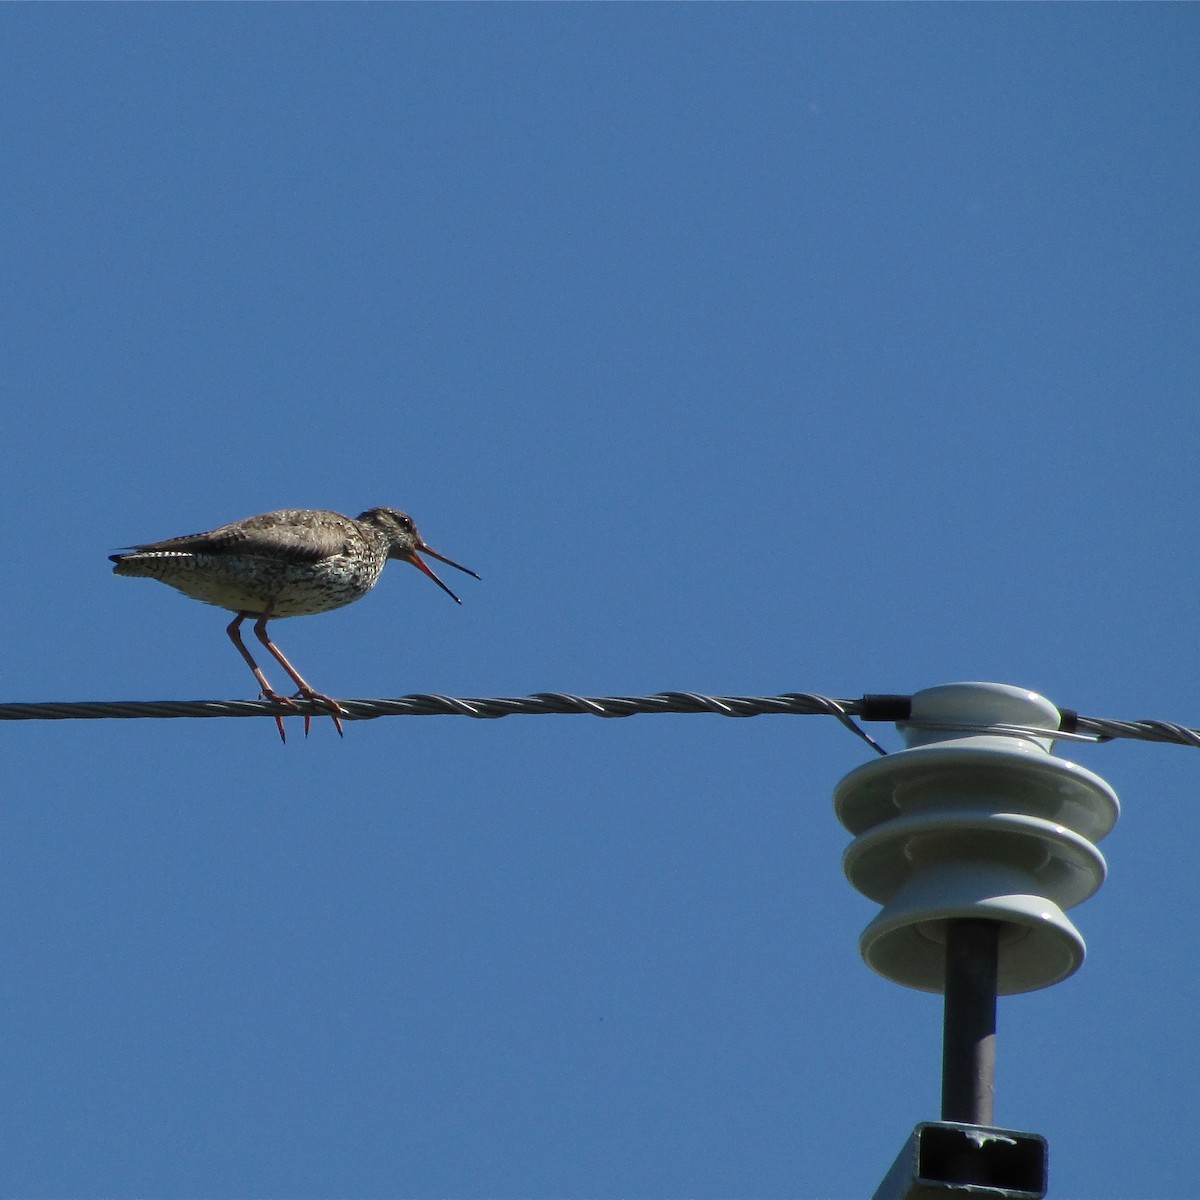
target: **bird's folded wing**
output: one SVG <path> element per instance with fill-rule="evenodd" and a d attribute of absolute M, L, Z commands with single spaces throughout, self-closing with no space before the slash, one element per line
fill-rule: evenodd
<path fill-rule="evenodd" d="M 344 533 L 337 528 L 313 523 L 299 524 L 270 519 L 276 514 L 266 514 L 261 517 L 197 534 L 187 535 L 131 547 L 134 552 L 167 552 L 258 557 L 297 563 L 317 562 L 343 552 L 346 548 Z"/>

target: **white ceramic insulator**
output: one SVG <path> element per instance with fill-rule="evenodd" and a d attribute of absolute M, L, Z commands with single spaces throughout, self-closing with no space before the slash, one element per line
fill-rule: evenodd
<path fill-rule="evenodd" d="M 1106 864 L 1095 844 L 1111 830 L 1120 812 L 1113 788 L 1094 773 L 1050 754 L 1061 717 L 1054 705 L 1034 692 L 1006 685 L 965 682 L 929 689 L 914 695 L 910 720 L 898 725 L 909 747 L 861 766 L 842 779 L 833 796 L 838 817 L 857 839 L 845 850 L 844 869 L 852 885 L 884 908 L 861 934 L 860 949 L 866 963 L 884 977 L 918 990 L 942 993 L 944 985 L 946 924 L 956 918 L 981 918 L 1001 923 L 998 993 L 1028 992 L 1060 982 L 1080 967 L 1085 955 L 1085 941 L 1063 912 L 1093 895 L 1106 877 Z M 998 724 L 1046 729 L 1046 736 L 996 732 Z"/>

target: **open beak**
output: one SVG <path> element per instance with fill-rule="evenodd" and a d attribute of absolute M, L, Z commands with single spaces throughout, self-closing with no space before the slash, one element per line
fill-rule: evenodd
<path fill-rule="evenodd" d="M 444 591 L 457 603 L 462 603 L 459 598 L 418 555 L 415 550 L 409 552 L 403 557 L 424 573 Z M 428 555 L 477 579 L 481 578 L 477 573 L 469 569 L 439 553 L 423 542 L 420 542 L 419 549 Z"/>

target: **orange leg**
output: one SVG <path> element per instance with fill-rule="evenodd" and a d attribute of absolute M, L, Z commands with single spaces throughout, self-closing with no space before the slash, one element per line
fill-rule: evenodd
<path fill-rule="evenodd" d="M 255 635 L 283 668 L 298 687 L 297 695 L 301 697 L 329 708 L 331 717 L 340 736 L 345 736 L 340 717 L 347 714 L 335 700 L 314 690 L 295 669 L 281 651 L 271 640 L 265 628 L 270 618 L 270 605 L 268 611 L 261 616 L 254 626 Z M 310 728 L 311 716 L 306 714 L 304 719 L 306 737 Z"/>
<path fill-rule="evenodd" d="M 276 693 L 271 687 L 265 676 L 243 643 L 240 633 L 240 624 L 253 613 L 240 612 L 227 628 L 227 634 L 253 673 L 260 686 L 262 697 L 284 707 L 297 708 L 293 701 Z M 282 716 L 276 715 L 275 719 L 282 742 L 286 743 L 286 735 Z"/>

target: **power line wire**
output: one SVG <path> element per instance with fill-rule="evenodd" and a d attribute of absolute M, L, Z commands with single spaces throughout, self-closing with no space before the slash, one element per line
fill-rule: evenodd
<path fill-rule="evenodd" d="M 587 697 L 554 691 L 522 697 L 463 698 L 432 694 L 414 694 L 395 698 L 338 700 L 348 719 L 365 720 L 395 716 L 459 716 L 489 720 L 514 715 L 589 715 L 612 719 L 651 714 L 709 714 L 737 718 L 771 715 L 831 715 L 882 754 L 887 752 L 854 721 L 907 721 L 910 715 L 910 696 L 869 694 L 857 699 L 836 699 L 812 693 L 788 693 L 766 697 L 717 696 L 694 692 L 672 691 L 646 696 Z M 289 709 L 267 701 L 137 701 L 17 703 L 0 704 L 0 720 L 159 719 L 232 717 L 328 716 L 327 708 L 298 698 Z M 963 726 L 963 732 L 1104 742 L 1120 738 L 1200 747 L 1200 730 L 1171 722 L 1155 720 L 1120 721 L 1082 716 L 1069 709 L 1061 709 L 1060 729 L 1052 734 L 1045 729 L 1007 725 L 991 727 Z"/>

